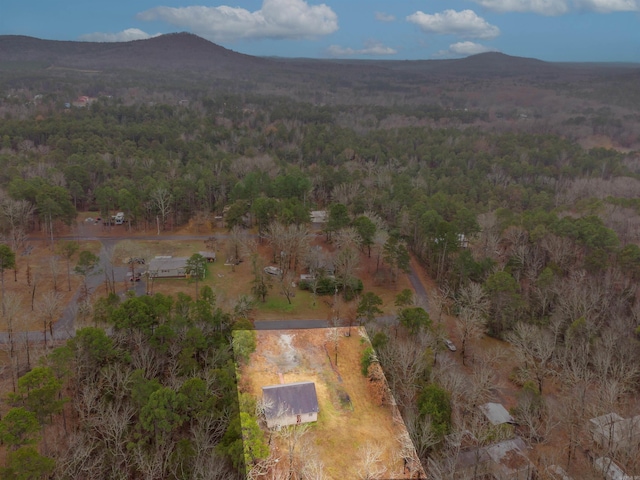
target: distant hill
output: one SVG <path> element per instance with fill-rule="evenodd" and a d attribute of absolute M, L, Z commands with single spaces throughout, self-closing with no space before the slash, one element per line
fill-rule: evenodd
<path fill-rule="evenodd" d="M 189 33 L 174 33 L 143 40 L 109 43 L 43 40 L 31 37 L 10 35 L 0 36 L 0 62 L 37 62 L 52 68 L 68 68 L 94 70 L 113 69 L 191 71 L 213 72 L 225 75 L 241 71 L 247 73 L 275 69 L 289 73 L 313 73 L 335 75 L 345 74 L 348 78 L 357 70 L 364 74 L 387 75 L 399 72 L 433 76 L 514 77 L 560 77 L 566 74 L 592 74 L 603 71 L 629 71 L 629 65 L 551 63 L 531 58 L 516 57 L 496 52 L 483 53 L 459 59 L 403 61 L 385 60 L 331 60 L 271 58 L 256 57 L 235 52 Z"/>
<path fill-rule="evenodd" d="M 0 62 L 39 62 L 51 67 L 83 69 L 122 69 L 145 70 L 154 69 L 159 70 L 234 71 L 238 69 L 264 66 L 269 61 L 231 51 L 190 33 L 177 33 L 164 35 L 148 39 L 125 42 L 104 43 L 44 40 L 23 36 L 0 36 Z"/>
<path fill-rule="evenodd" d="M 491 52 L 458 59 L 416 60 L 412 61 L 258 57 L 237 53 L 190 33 L 174 33 L 137 41 L 110 43 L 44 40 L 25 36 L 0 36 L 0 73 L 4 73 L 5 85 L 20 89 L 28 77 L 39 91 L 48 91 L 63 88 L 64 81 L 85 82 L 80 90 L 93 95 L 112 94 L 114 85 L 125 86 L 144 85 L 149 90 L 160 88 L 173 90 L 183 97 L 185 84 L 220 91 L 265 94 L 292 98 L 320 105 L 327 104 L 391 105 L 397 103 L 410 105 L 437 104 L 458 108 L 467 106 L 466 95 L 475 96 L 474 105 L 487 109 L 507 98 L 519 98 L 518 86 L 526 85 L 538 89 L 555 91 L 568 89 L 573 95 L 594 96 L 625 106 L 640 101 L 637 92 L 637 80 L 640 76 L 640 64 L 555 63 Z M 43 78 L 55 78 L 62 83 L 47 84 Z M 456 91 L 456 95 L 440 96 L 443 91 Z"/>

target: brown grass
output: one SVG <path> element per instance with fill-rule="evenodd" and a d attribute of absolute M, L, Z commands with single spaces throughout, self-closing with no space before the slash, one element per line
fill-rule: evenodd
<path fill-rule="evenodd" d="M 394 422 L 390 406 L 377 406 L 372 399 L 367 380 L 361 373 L 360 362 L 362 351 L 369 345 L 358 333 L 358 328 L 353 328 L 351 337 L 345 337 L 346 329 L 342 329 L 339 341 L 337 374 L 330 365 L 334 360 L 334 342 L 326 340 L 328 329 L 317 329 L 286 331 L 257 331 L 258 345 L 249 363 L 242 371 L 243 387 L 257 398 L 261 397 L 261 386 L 279 383 L 278 371 L 282 373 L 286 383 L 306 380 L 315 382 L 320 410 L 318 420 L 307 434 L 308 440 L 323 463 L 330 478 L 357 478 L 359 463 L 359 449 L 368 444 L 375 444 L 383 450 L 383 463 L 387 468 L 386 478 L 402 478 L 403 461 L 395 455 L 398 445 L 396 437 L 404 428 L 404 424 Z M 280 364 L 276 359 L 284 347 L 278 342 L 282 335 L 290 335 L 294 338 L 291 343 L 296 352 L 298 361 L 288 365 Z M 351 406 L 340 399 L 346 391 L 351 401 Z M 274 447 L 277 452 L 283 455 L 282 447 L 276 443 Z"/>
<path fill-rule="evenodd" d="M 56 253 L 41 240 L 27 242 L 27 247 L 31 247 L 29 255 L 16 254 L 16 269 L 4 271 L 4 289 L 6 297 L 13 296 L 19 298 L 20 308 L 13 320 L 13 328 L 15 332 L 32 331 L 41 331 L 43 327 L 42 320 L 38 314 L 38 303 L 45 293 L 54 291 L 54 278 L 49 260 L 55 257 Z M 81 277 L 72 273 L 77 259 L 77 254 L 71 259 L 71 291 L 68 290 L 66 261 L 62 258 L 55 260 L 58 270 L 56 290 L 60 296 L 60 304 L 62 310 L 71 299 L 82 282 Z M 100 243 L 96 241 L 80 241 L 80 251 L 89 250 L 96 255 L 100 250 Z M 7 332 L 7 318 L 0 316 L 0 331 Z M 30 281 L 26 278 L 29 271 Z"/>

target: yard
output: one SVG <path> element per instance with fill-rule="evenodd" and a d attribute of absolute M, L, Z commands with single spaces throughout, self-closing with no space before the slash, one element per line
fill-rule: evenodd
<path fill-rule="evenodd" d="M 376 405 L 368 386 L 368 379 L 361 374 L 360 360 L 363 351 L 370 343 L 359 334 L 360 328 L 352 328 L 352 334 L 347 338 L 347 328 L 338 328 L 337 367 L 334 338 L 330 338 L 333 329 L 320 329 L 257 331 L 257 348 L 241 372 L 240 390 L 251 394 L 258 400 L 261 396 L 261 386 L 304 381 L 315 382 L 319 408 L 318 421 L 312 425 L 305 435 L 303 443 L 308 447 L 304 457 L 316 456 L 323 463 L 325 473 L 331 478 L 358 478 L 358 473 L 363 471 L 363 449 L 368 446 L 375 448 L 381 453 L 378 467 L 382 466 L 385 470 L 384 478 L 408 478 L 403 475 L 403 461 L 399 454 L 400 444 L 396 438 L 405 430 L 403 422 L 395 420 L 391 405 Z M 276 433 L 271 446 L 274 456 L 288 459 L 288 452 Z M 288 462 L 282 462 L 281 469 Z"/>
<path fill-rule="evenodd" d="M 270 320 L 314 319 L 325 320 L 330 318 L 332 311 L 333 296 L 315 296 L 310 292 L 296 288 L 290 303 L 282 292 L 279 278 L 267 276 L 267 281 L 269 288 L 264 302 L 257 301 L 251 316 L 255 321 Z M 253 265 L 249 255 L 245 255 L 242 262 L 233 266 L 224 263 L 226 240 L 221 237 L 215 249 L 218 257 L 216 261 L 207 265 L 207 276 L 198 286 L 209 285 L 216 294 L 219 305 L 225 309 L 232 310 L 238 298 L 243 295 L 251 295 L 251 289 L 254 280 Z M 406 275 L 400 274 L 396 284 L 378 284 L 375 278 L 376 270 L 376 259 L 362 254 L 360 258 L 360 265 L 354 274 L 363 281 L 365 292 L 370 291 L 375 293 L 383 299 L 382 310 L 387 314 L 393 313 L 395 296 L 404 288 L 410 288 L 410 283 Z M 146 252 L 146 258 L 152 258 L 157 255 L 187 256 L 205 249 L 204 241 L 196 239 L 184 240 L 171 240 L 159 238 L 158 240 L 126 240 Z M 155 279 L 151 292 L 175 295 L 179 291 L 195 297 L 195 282 L 182 278 Z M 347 302 L 340 300 L 341 318 L 354 317 L 358 300 Z M 264 244 L 257 247 L 261 265 L 269 265 L 271 250 L 268 245 Z M 324 236 L 315 236 L 312 244 L 322 245 L 330 251 L 331 247 L 324 245 Z M 118 261 L 122 261 L 126 255 L 121 255 Z"/>

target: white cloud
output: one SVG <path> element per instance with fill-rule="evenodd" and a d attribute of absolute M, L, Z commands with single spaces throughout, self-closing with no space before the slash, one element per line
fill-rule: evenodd
<path fill-rule="evenodd" d="M 160 35 L 160 34 L 151 35 L 139 29 L 131 28 L 115 33 L 107 33 L 97 32 L 81 35 L 78 40 L 92 42 L 123 42 L 146 39 Z"/>
<path fill-rule="evenodd" d="M 382 12 L 375 12 L 375 16 L 376 20 L 383 22 L 392 22 L 396 20 L 396 16 Z"/>
<path fill-rule="evenodd" d="M 137 18 L 147 21 L 161 20 L 178 27 L 187 29 L 201 36 L 217 41 L 244 39 L 287 39 L 312 38 L 333 33 L 338 29 L 337 16 L 330 7 L 324 4 L 310 6 L 305 0 L 264 0 L 261 9 L 253 12 L 238 7 L 220 6 L 216 7 L 194 6 L 177 8 L 167 7 L 156 7 L 138 14 Z"/>
<path fill-rule="evenodd" d="M 580 10 L 593 11 L 599 13 L 621 12 L 628 11 L 640 11 L 640 0 L 472 0 L 476 3 L 488 9 L 499 12 L 529 12 L 549 16 L 553 16 L 565 14 L 573 10 Z"/>
<path fill-rule="evenodd" d="M 473 38 L 492 38 L 497 37 L 500 33 L 499 28 L 490 24 L 471 10 L 456 11 L 449 9 L 440 13 L 432 14 L 428 14 L 418 11 L 406 18 L 406 20 L 419 26 L 421 30 L 427 33 L 446 34 L 453 34 Z"/>
<path fill-rule="evenodd" d="M 435 56 L 441 57 L 462 56 L 468 56 L 488 52 L 493 52 L 498 50 L 484 45 L 469 41 L 464 41 L 462 42 L 458 42 L 450 45 L 448 49 L 437 52 Z"/>
<path fill-rule="evenodd" d="M 548 16 L 560 15 L 569 12 L 568 0 L 472 0 L 488 9 L 500 12 L 530 12 Z"/>
<path fill-rule="evenodd" d="M 390 47 L 385 46 L 379 42 L 373 41 L 365 42 L 365 47 L 361 49 L 355 49 L 348 47 L 343 47 L 336 45 L 331 45 L 327 50 L 328 54 L 333 57 L 342 57 L 359 55 L 366 56 L 379 56 L 394 55 L 398 51 Z"/>
<path fill-rule="evenodd" d="M 576 7 L 581 9 L 593 11 L 600 13 L 622 12 L 631 11 L 640 11 L 640 0 L 574 0 Z"/>

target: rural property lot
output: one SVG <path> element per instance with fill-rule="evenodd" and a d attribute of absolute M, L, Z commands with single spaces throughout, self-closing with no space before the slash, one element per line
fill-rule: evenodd
<path fill-rule="evenodd" d="M 300 330 L 279 330 L 257 331 L 257 348 L 241 372 L 240 390 L 253 395 L 258 401 L 262 396 L 262 386 L 303 381 L 315 381 L 319 407 L 318 421 L 311 426 L 303 440 L 306 455 L 319 457 L 329 478 L 344 479 L 359 478 L 358 473 L 362 471 L 363 448 L 370 446 L 380 450 L 381 455 L 379 464 L 387 470 L 381 478 L 410 478 L 403 474 L 403 461 L 400 455 L 399 435 L 406 431 L 400 416 L 393 414 L 393 407 L 389 405 L 377 405 L 368 385 L 368 379 L 362 375 L 360 361 L 363 350 L 370 345 L 368 340 L 360 335 L 360 328 L 354 326 L 349 337 L 345 336 L 346 328 L 339 328 L 337 369 L 335 365 L 335 343 L 331 335 L 333 329 L 327 328 Z M 272 453 L 283 460 L 288 459 L 288 453 L 276 433 L 271 443 Z M 286 468 L 288 461 L 277 462 L 280 468 Z"/>

